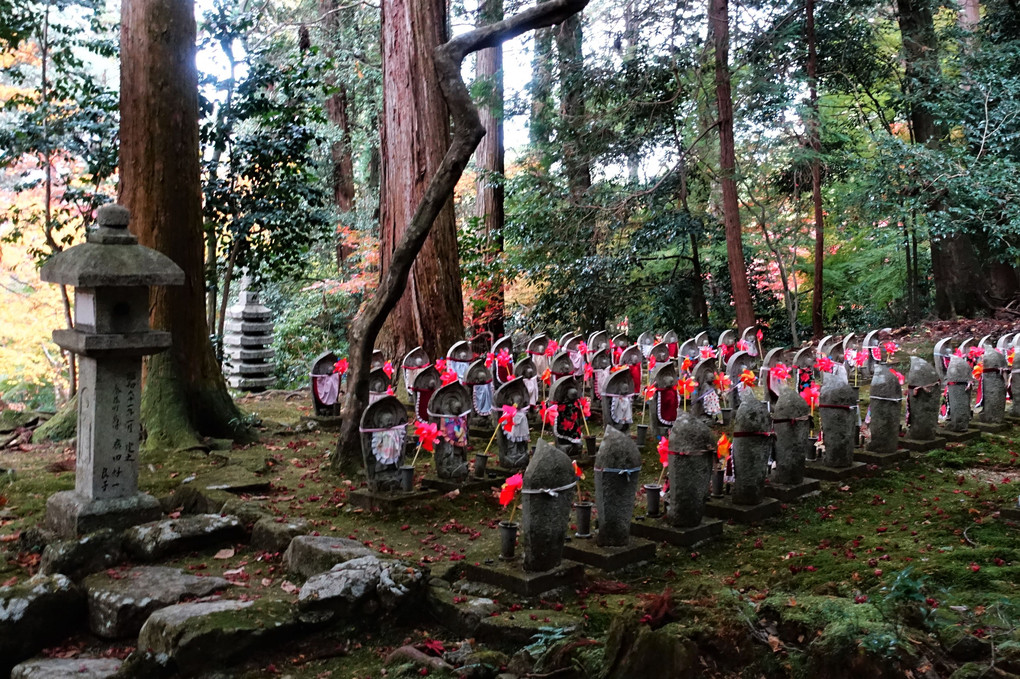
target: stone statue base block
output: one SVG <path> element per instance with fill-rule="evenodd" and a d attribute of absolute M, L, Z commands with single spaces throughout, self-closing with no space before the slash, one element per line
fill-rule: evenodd
<path fill-rule="evenodd" d="M 721 535 L 723 531 L 723 521 L 716 519 L 704 518 L 698 526 L 684 528 L 671 526 L 662 518 L 638 517 L 631 525 L 631 534 L 659 542 L 664 542 L 677 546 L 690 546 Z"/>
<path fill-rule="evenodd" d="M 946 439 L 948 443 L 962 443 L 975 440 L 979 440 L 982 436 L 982 431 L 973 427 L 975 423 L 971 422 L 971 427 L 964 431 L 960 432 L 954 431 L 944 428 L 940 430 L 940 436 Z"/>
<path fill-rule="evenodd" d="M 748 524 L 765 520 L 779 513 L 781 508 L 781 502 L 775 498 L 767 497 L 757 504 L 753 505 L 741 505 L 733 503 L 732 497 L 728 496 L 721 499 L 710 499 L 705 506 L 705 514 L 710 517 L 725 520 L 731 520 L 737 523 Z"/>
<path fill-rule="evenodd" d="M 766 496 L 785 502 L 792 502 L 800 499 L 810 494 L 820 491 L 821 485 L 819 480 L 811 478 L 804 478 L 799 484 L 785 484 L 775 483 L 768 481 L 765 486 L 764 492 Z"/>
<path fill-rule="evenodd" d="M 823 464 L 819 461 L 806 462 L 806 472 L 811 474 L 811 476 L 824 481 L 840 481 L 860 476 L 865 473 L 867 465 L 863 462 L 853 462 L 849 467 L 830 467 Z"/>
<path fill-rule="evenodd" d="M 934 450 L 945 448 L 947 440 L 941 437 L 928 440 L 918 440 L 906 438 L 901 438 L 899 444 L 902 449 L 914 452 L 927 452 Z"/>
<path fill-rule="evenodd" d="M 411 504 L 415 504 L 421 501 L 437 497 L 439 493 L 435 490 L 417 490 L 408 492 L 400 491 L 387 492 L 364 489 L 358 489 L 349 494 L 350 503 L 356 507 L 372 511 L 381 511 L 385 512 L 392 511 Z"/>
<path fill-rule="evenodd" d="M 122 530 L 140 524 L 158 520 L 163 516 L 158 501 L 150 495 L 142 493 L 123 498 L 90 500 L 74 491 L 62 491 L 54 494 L 48 499 L 46 509 L 46 524 L 62 538 L 75 538 L 82 535 L 104 529 Z"/>
<path fill-rule="evenodd" d="M 1000 508 L 999 513 L 999 518 L 1003 520 L 1020 523 L 1020 506 L 1014 504 L 1007 507 Z"/>
<path fill-rule="evenodd" d="M 512 561 L 502 562 L 468 564 L 465 568 L 465 573 L 468 580 L 496 586 L 518 595 L 532 597 L 563 586 L 575 584 L 584 578 L 584 569 L 582 564 L 566 560 L 554 569 L 542 572 L 524 572 L 521 566 L 521 558 L 519 557 Z"/>
<path fill-rule="evenodd" d="M 338 416 L 302 416 L 299 420 L 298 429 L 313 427 L 323 431 L 339 431 L 345 419 Z"/>
<path fill-rule="evenodd" d="M 978 430 L 983 433 L 989 433 L 996 434 L 1004 432 L 1010 429 L 1012 425 L 1005 422 L 999 422 L 995 423 L 978 421 L 971 421 L 971 427 Z"/>
<path fill-rule="evenodd" d="M 487 470 L 486 478 L 480 478 L 470 475 L 462 481 L 457 481 L 432 477 L 424 478 L 421 483 L 424 488 L 437 491 L 444 494 L 457 490 L 464 493 L 471 492 L 484 491 L 505 482 L 506 477 L 494 472 L 490 474 Z"/>
<path fill-rule="evenodd" d="M 645 540 L 632 538 L 627 546 L 607 546 L 603 547 L 596 544 L 595 539 L 580 539 L 574 538 L 564 546 L 564 558 L 606 571 L 617 570 L 636 563 L 645 562 L 654 559 L 656 551 L 656 543 Z"/>
<path fill-rule="evenodd" d="M 880 453 L 864 449 L 859 449 L 854 452 L 854 460 L 869 465 L 873 464 L 880 467 L 888 466 L 901 463 L 909 460 L 910 456 L 910 451 L 905 449 L 900 449 L 892 453 Z"/>

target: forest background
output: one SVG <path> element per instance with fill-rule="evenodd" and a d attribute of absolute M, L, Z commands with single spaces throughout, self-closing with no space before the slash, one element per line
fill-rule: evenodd
<path fill-rule="evenodd" d="M 1017 293 L 1018 167 L 1020 160 L 1020 6 L 1015 0 L 951 3 L 910 0 L 683 2 L 594 0 L 580 16 L 467 59 L 464 73 L 488 131 L 445 219 L 449 234 L 436 233 L 421 258 L 455 283 L 420 303 L 447 313 L 442 328 L 426 338 L 398 311 L 381 340 L 395 357 L 420 341 L 433 353 L 464 333 L 613 328 L 676 330 L 682 335 L 754 321 L 767 327 L 768 343 L 796 345 L 811 335 L 959 315 L 1009 313 Z M 393 168 L 416 168 L 413 150 L 382 135 L 387 67 L 383 15 L 401 2 L 211 2 L 198 3 L 202 181 L 207 323 L 214 347 L 220 347 L 225 313 L 245 272 L 257 282 L 276 317 L 277 368 L 281 386 L 305 384 L 310 358 L 327 349 L 346 354 L 348 324 L 375 288 L 395 241 L 394 205 L 407 202 Z M 11 406 L 55 409 L 73 392 L 73 363 L 48 338 L 51 330 L 71 322 L 68 292 L 39 282 L 37 268 L 50 254 L 81 241 L 98 206 L 117 197 L 119 6 L 98 0 L 0 1 L 0 396 Z M 516 3 L 485 0 L 480 4 L 420 3 L 444 33 L 460 33 L 521 9 Z"/>

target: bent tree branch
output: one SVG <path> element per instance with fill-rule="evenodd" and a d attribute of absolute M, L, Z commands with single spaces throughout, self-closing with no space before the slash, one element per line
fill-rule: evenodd
<path fill-rule="evenodd" d="M 385 320 L 403 294 L 411 268 L 426 239 L 441 208 L 450 197 L 466 166 L 485 132 L 467 87 L 461 76 L 461 64 L 468 54 L 499 44 L 531 30 L 557 24 L 584 9 L 589 0 L 548 0 L 509 18 L 458 36 L 437 47 L 434 56 L 434 64 L 453 123 L 451 143 L 438 169 L 432 178 L 408 226 L 393 252 L 391 263 L 374 295 L 353 321 L 349 333 L 350 344 L 348 386 L 342 409 L 343 421 L 332 465 L 338 471 L 360 460 L 359 420 L 368 400 L 368 379 L 372 349 Z"/>

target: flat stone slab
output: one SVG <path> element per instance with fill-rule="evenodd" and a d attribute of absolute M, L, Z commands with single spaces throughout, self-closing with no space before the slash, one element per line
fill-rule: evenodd
<path fill-rule="evenodd" d="M 292 539 L 283 557 L 284 568 L 289 572 L 298 574 L 306 578 L 329 571 L 338 564 L 357 558 L 375 554 L 372 550 L 355 540 L 335 537 L 302 535 Z"/>
<path fill-rule="evenodd" d="M 369 612 L 377 616 L 381 610 L 387 612 L 394 611 L 403 604 L 417 600 L 417 594 L 424 586 L 424 575 L 420 570 L 397 560 L 379 558 L 372 555 L 366 555 L 336 565 L 330 571 L 313 576 L 306 581 L 298 595 L 298 606 L 304 612 L 327 612 L 347 617 Z"/>
<path fill-rule="evenodd" d="M 90 574 L 101 571 L 123 562 L 122 539 L 120 533 L 109 528 L 76 539 L 56 541 L 47 544 L 43 552 L 40 565 L 40 572 L 44 574 L 63 573 L 73 580 L 78 581 Z"/>
<path fill-rule="evenodd" d="M 46 646 L 62 639 L 64 635 L 84 619 L 85 610 L 84 601 L 80 591 L 69 578 L 61 574 L 49 575 L 38 575 L 10 586 L 0 588 L 0 676 L 5 676 L 13 665 L 28 658 Z"/>
<path fill-rule="evenodd" d="M 778 514 L 781 508 L 781 502 L 775 498 L 765 497 L 760 503 L 753 505 L 739 505 L 733 503 L 731 497 L 727 496 L 721 499 L 710 499 L 705 506 L 705 515 L 710 517 L 739 523 L 748 524 L 762 521 Z"/>
<path fill-rule="evenodd" d="M 46 506 L 46 518 L 48 526 L 61 537 L 68 539 L 106 529 L 121 530 L 140 523 L 157 520 L 162 514 L 158 501 L 148 494 L 140 493 L 127 497 L 90 500 L 74 491 L 63 491 L 52 494 L 48 499 Z"/>
<path fill-rule="evenodd" d="M 200 475 L 192 482 L 201 488 L 209 490 L 221 490 L 237 494 L 242 493 L 260 493 L 268 490 L 270 486 L 269 480 L 259 476 L 237 465 L 227 465 Z"/>
<path fill-rule="evenodd" d="M 564 561 L 557 567 L 547 571 L 530 573 L 523 571 L 520 557 L 510 561 L 494 561 L 490 563 L 480 563 L 468 564 L 465 568 L 467 580 L 493 585 L 522 596 L 533 597 L 553 589 L 578 582 L 585 576 L 582 564 L 571 561 Z"/>
<path fill-rule="evenodd" d="M 352 505 L 370 511 L 378 511 L 389 512 L 410 505 L 439 496 L 439 491 L 433 489 L 417 490 L 406 492 L 401 491 L 387 492 L 374 492 L 367 489 L 357 489 L 348 494 L 349 500 Z"/>
<path fill-rule="evenodd" d="M 611 546 L 601 547 L 596 544 L 595 539 L 581 539 L 575 538 L 565 544 L 564 551 L 564 558 L 606 571 L 617 570 L 636 563 L 645 562 L 655 559 L 656 547 L 654 542 L 632 537 L 629 544 L 625 546 Z"/>
<path fill-rule="evenodd" d="M 253 526 L 251 538 L 251 544 L 254 548 L 271 552 L 283 552 L 288 548 L 294 538 L 310 532 L 311 527 L 307 520 L 299 518 L 288 520 L 278 517 L 265 517 L 258 520 Z"/>
<path fill-rule="evenodd" d="M 950 443 L 961 443 L 980 439 L 983 433 L 980 429 L 971 428 L 962 432 L 957 432 L 942 428 L 939 433 L 941 437 L 945 439 Z"/>
<path fill-rule="evenodd" d="M 906 438 L 901 438 L 899 444 L 901 448 L 914 452 L 927 452 L 939 449 L 944 449 L 947 443 L 945 438 L 938 437 L 930 440 L 918 440 Z"/>
<path fill-rule="evenodd" d="M 202 597 L 232 585 L 226 579 L 215 577 L 204 577 L 188 574 L 178 569 L 165 567 L 137 567 L 122 571 L 109 571 L 89 576 L 83 583 L 88 601 L 90 630 L 98 636 L 111 639 L 136 636 L 152 612 L 178 603 L 188 597 Z"/>
<path fill-rule="evenodd" d="M 1020 507 L 1013 505 L 1012 506 L 1000 508 L 999 513 L 999 518 L 1005 520 L 1020 523 Z"/>
<path fill-rule="evenodd" d="M 879 453 L 863 449 L 859 449 L 854 452 L 854 457 L 855 461 L 862 462 L 868 465 L 873 464 L 880 467 L 895 465 L 909 460 L 910 456 L 910 451 L 902 448 L 892 453 Z"/>
<path fill-rule="evenodd" d="M 810 461 L 806 463 L 805 471 L 815 478 L 825 481 L 842 481 L 848 479 L 855 478 L 864 474 L 867 466 L 865 463 L 855 461 L 851 466 L 839 468 L 826 466 L 819 461 Z"/>
<path fill-rule="evenodd" d="M 764 491 L 766 496 L 777 499 L 784 503 L 793 502 L 813 493 L 820 491 L 821 487 L 821 483 L 818 479 L 810 478 L 804 478 L 799 484 L 781 484 L 768 481 L 765 486 Z"/>
<path fill-rule="evenodd" d="M 723 521 L 712 518 L 704 518 L 698 526 L 690 527 L 675 527 L 665 522 L 664 516 L 655 518 L 646 516 L 637 518 L 631 525 L 631 534 L 659 542 L 664 542 L 677 546 L 690 546 L 721 535 L 723 531 Z"/>
<path fill-rule="evenodd" d="M 169 667 L 186 676 L 207 672 L 211 667 L 228 665 L 245 659 L 257 650 L 261 651 L 287 639 L 298 627 L 297 616 L 293 606 L 285 602 L 268 599 L 254 601 L 222 600 L 174 605 L 155 611 L 144 624 L 138 637 L 138 648 L 158 663 Z"/>
<path fill-rule="evenodd" d="M 14 667 L 11 673 L 11 679 L 66 679 L 70 677 L 77 679 L 106 679 L 114 676 L 121 666 L 123 661 L 117 659 L 97 658 L 53 659 L 48 658 L 27 661 Z"/>
<path fill-rule="evenodd" d="M 564 612 L 559 612 L 547 609 L 537 609 L 525 608 L 515 612 L 504 612 L 497 616 L 492 616 L 482 619 L 474 636 L 483 643 L 510 649 L 517 649 L 534 640 L 534 635 L 542 633 L 543 629 L 554 628 L 559 630 L 570 631 L 580 626 L 583 621 L 579 618 Z"/>
<path fill-rule="evenodd" d="M 241 542 L 246 538 L 244 528 L 238 517 L 210 514 L 201 514 L 147 523 L 131 528 L 124 532 L 125 549 L 137 558 L 153 560 L 169 554 L 192 551 Z"/>
<path fill-rule="evenodd" d="M 463 493 L 484 491 L 501 484 L 505 482 L 505 478 L 494 474 L 490 477 L 487 473 L 486 478 L 481 478 L 470 476 L 460 482 L 436 478 L 424 478 L 422 481 L 422 486 L 428 489 L 437 491 L 443 494 L 457 490 Z"/>
<path fill-rule="evenodd" d="M 970 427 L 985 433 L 990 433 L 995 434 L 1004 432 L 1010 429 L 1012 425 L 1006 422 L 992 423 L 983 422 L 979 420 L 971 421 Z"/>
<path fill-rule="evenodd" d="M 461 596 L 452 590 L 448 582 L 434 578 L 428 588 L 427 602 L 429 613 L 443 626 L 460 635 L 473 636 L 481 621 L 500 609 L 500 605 L 490 598 L 474 596 Z"/>

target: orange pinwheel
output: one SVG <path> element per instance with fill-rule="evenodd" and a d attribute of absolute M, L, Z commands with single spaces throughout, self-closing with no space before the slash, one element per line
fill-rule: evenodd
<path fill-rule="evenodd" d="M 724 373 L 720 372 L 714 374 L 713 383 L 717 390 L 722 391 L 728 390 L 732 385 L 731 379 Z"/>
<path fill-rule="evenodd" d="M 648 385 L 644 388 L 643 393 L 644 399 L 647 401 L 652 400 L 655 396 L 657 391 L 655 385 Z"/>
<path fill-rule="evenodd" d="M 552 377 L 551 370 L 548 368 L 546 368 L 540 377 L 541 381 L 545 383 L 547 386 L 551 385 Z"/>
<path fill-rule="evenodd" d="M 689 372 L 693 366 L 693 363 L 690 357 L 685 356 L 681 364 L 681 370 L 685 372 Z"/>
<path fill-rule="evenodd" d="M 514 419 L 518 411 L 518 409 L 513 405 L 503 405 L 502 408 L 503 414 L 500 416 L 498 421 L 502 426 L 507 435 L 511 433 L 514 426 Z"/>
<path fill-rule="evenodd" d="M 660 438 L 657 448 L 661 465 L 664 467 L 668 466 L 668 459 L 669 453 L 668 438 L 664 436 Z"/>
<path fill-rule="evenodd" d="M 732 443 L 725 433 L 723 433 L 718 440 L 717 445 L 717 457 L 721 460 L 726 458 L 730 454 Z"/>
<path fill-rule="evenodd" d="M 685 399 L 691 398 L 699 383 L 689 376 L 680 380 L 677 384 L 677 389 Z"/>
<path fill-rule="evenodd" d="M 580 479 L 584 479 L 585 475 L 583 471 L 577 463 L 576 460 L 572 461 L 573 469 L 575 476 Z"/>
<path fill-rule="evenodd" d="M 750 388 L 755 386 L 757 381 L 755 376 L 753 372 L 749 369 L 745 369 L 740 375 L 740 382 L 746 387 Z"/>
<path fill-rule="evenodd" d="M 1006 354 L 1006 359 L 1009 366 L 1012 366 L 1014 361 L 1016 351 L 1014 347 L 1010 347 Z"/>
<path fill-rule="evenodd" d="M 516 495 L 517 491 L 521 489 L 523 485 L 523 477 L 521 473 L 517 473 L 507 479 L 500 489 L 499 500 L 501 506 L 505 507 L 511 503 Z"/>
<path fill-rule="evenodd" d="M 979 363 L 974 366 L 972 371 L 972 375 L 975 380 L 980 379 L 983 374 L 984 370 L 983 363 Z"/>
<path fill-rule="evenodd" d="M 415 426 L 415 436 L 418 437 L 420 446 L 429 452 L 434 452 L 434 444 L 440 437 L 440 433 L 437 424 L 431 423 L 418 422 Z"/>

